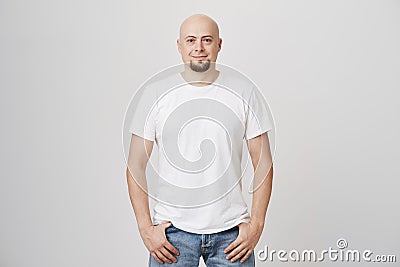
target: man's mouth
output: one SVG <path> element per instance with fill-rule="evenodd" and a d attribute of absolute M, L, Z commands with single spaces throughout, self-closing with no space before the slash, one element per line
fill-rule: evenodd
<path fill-rule="evenodd" d="M 204 59 L 208 57 L 206 56 L 192 56 L 193 58 L 198 59 Z"/>

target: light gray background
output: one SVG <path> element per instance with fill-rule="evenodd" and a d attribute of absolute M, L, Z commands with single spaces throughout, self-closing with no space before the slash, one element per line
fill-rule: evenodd
<path fill-rule="evenodd" d="M 351 249 L 371 249 L 376 254 L 396 254 L 399 262 L 400 232 L 399 195 L 399 143 L 400 35 L 400 1 L 110 1 L 4 1 L 0 1 L 0 63 L 1 109 L 0 260 L 0 267 L 93 266 L 146 266 L 148 255 L 138 233 L 126 186 L 124 155 L 122 151 L 122 127 L 125 111 L 134 92 L 153 73 L 180 62 L 175 42 L 181 21 L 191 14 L 202 12 L 214 17 L 220 25 L 223 41 L 220 62 L 234 67 L 250 76 L 267 97 L 276 122 L 276 145 L 274 188 L 264 231 L 256 251 L 268 245 L 270 249 L 314 249 L 318 251 L 334 246 L 339 237 L 346 238 Z M 311 264 L 268 262 L 258 262 L 258 266 L 308 266 Z M 373 264 L 373 266 L 396 266 L 392 264 Z M 331 266 L 328 261 L 317 266 Z"/>

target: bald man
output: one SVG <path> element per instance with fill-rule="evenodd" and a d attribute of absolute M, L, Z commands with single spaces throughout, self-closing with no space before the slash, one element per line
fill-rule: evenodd
<path fill-rule="evenodd" d="M 207 267 L 228 266 L 255 266 L 254 249 L 261 235 L 264 225 L 265 217 L 272 189 L 272 162 L 267 131 L 272 128 L 267 120 L 261 130 L 255 126 L 255 122 L 249 121 L 243 121 L 237 125 L 236 132 L 243 130 L 235 142 L 239 148 L 243 142 L 243 135 L 246 139 L 254 170 L 254 181 L 260 185 L 253 194 L 251 216 L 247 211 L 247 207 L 242 198 L 241 186 L 237 186 L 228 194 L 226 198 L 201 207 L 183 208 L 165 205 L 158 203 L 155 212 L 153 224 L 150 216 L 148 196 L 133 179 L 145 181 L 145 170 L 155 141 L 157 141 L 157 135 L 153 133 L 158 130 L 156 123 L 149 125 L 155 129 L 148 129 L 148 135 L 139 128 L 134 129 L 135 125 L 131 128 L 132 136 L 128 160 L 127 177 L 130 198 L 136 217 L 141 238 L 149 252 L 149 267 L 160 266 L 166 263 L 172 266 L 197 267 L 202 256 Z M 172 96 L 160 106 L 167 107 L 178 101 L 184 102 L 185 93 L 190 93 L 192 98 L 198 94 L 202 97 L 206 96 L 213 97 L 217 88 L 212 87 L 213 83 L 221 79 L 221 72 L 216 69 L 216 60 L 222 44 L 217 23 L 207 15 L 197 14 L 185 19 L 180 28 L 180 34 L 177 44 L 178 49 L 184 63 L 184 71 L 180 73 L 181 77 L 188 84 L 182 88 L 182 93 Z M 204 132 L 214 136 L 215 140 L 223 150 L 214 164 L 221 164 L 222 159 L 229 158 L 231 151 L 226 137 L 208 126 Z M 203 138 L 201 134 L 203 128 L 201 125 L 187 137 L 193 142 L 201 142 Z M 241 106 L 243 101 L 229 103 L 229 95 L 219 101 L 225 101 L 234 108 L 238 107 L 238 113 L 245 108 Z M 188 146 L 182 146 L 183 152 L 189 154 L 194 151 Z M 259 99 L 252 99 L 250 94 L 249 103 L 256 103 Z M 232 166 L 234 172 L 240 170 L 240 166 Z M 171 177 L 178 177 L 181 173 L 171 173 Z M 157 114 L 162 117 L 166 112 L 160 110 Z M 246 125 L 246 129 L 239 128 L 242 124 Z M 192 198 L 200 198 L 203 196 L 193 195 Z M 164 118 L 158 118 L 153 121 L 162 121 Z M 181 140 L 186 138 L 182 132 Z M 161 161 L 160 168 L 164 168 Z M 242 152 L 237 148 L 238 153 Z"/>

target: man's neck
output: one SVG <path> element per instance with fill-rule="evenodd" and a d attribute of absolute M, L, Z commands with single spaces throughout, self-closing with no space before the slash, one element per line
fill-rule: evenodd
<path fill-rule="evenodd" d="M 215 69 L 215 66 L 210 66 L 210 67 L 207 71 L 203 72 L 196 72 L 192 70 L 191 70 L 189 66 L 185 66 L 185 70 L 180 73 L 184 80 L 185 80 L 190 84 L 194 86 L 199 86 L 197 87 L 206 86 L 212 84 L 218 77 L 220 73 L 219 71 Z"/>

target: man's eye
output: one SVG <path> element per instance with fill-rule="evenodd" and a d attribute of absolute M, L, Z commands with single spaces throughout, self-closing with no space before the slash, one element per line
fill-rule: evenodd
<path fill-rule="evenodd" d="M 192 39 L 187 39 L 187 42 L 190 43 L 191 43 L 195 41 Z"/>
<path fill-rule="evenodd" d="M 203 41 L 207 42 L 211 42 L 213 40 L 211 39 L 206 39 Z"/>

